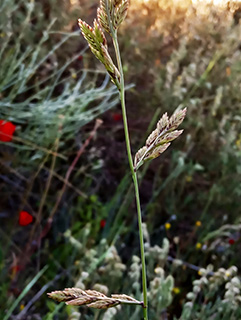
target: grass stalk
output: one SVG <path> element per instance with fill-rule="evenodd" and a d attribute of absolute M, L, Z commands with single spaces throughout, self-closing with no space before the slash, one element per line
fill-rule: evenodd
<path fill-rule="evenodd" d="M 48 268 L 48 265 L 47 265 L 42 269 L 41 269 L 27 285 L 23 290 L 20 295 L 16 298 L 4 317 L 3 320 L 8 320 L 11 316 L 13 312 L 20 302 L 31 289 L 33 286 L 45 272 Z"/>
<path fill-rule="evenodd" d="M 140 202 L 139 189 L 137 177 L 137 173 L 135 172 L 133 163 L 132 156 L 130 141 L 127 117 L 125 103 L 125 92 L 124 77 L 121 59 L 118 41 L 117 36 L 117 32 L 113 32 L 112 35 L 113 39 L 113 43 L 115 50 L 118 67 L 120 74 L 120 98 L 122 110 L 124 129 L 126 145 L 127 152 L 129 164 L 134 184 L 136 201 L 138 220 L 139 236 L 141 256 L 142 270 L 142 277 L 143 295 L 143 299 L 144 305 L 143 312 L 144 320 L 148 320 L 148 307 L 147 288 L 146 269 L 145 258 L 144 243 L 142 226 L 142 222 L 141 207 Z"/>
<path fill-rule="evenodd" d="M 117 35 L 117 31 L 120 25 L 126 16 L 129 4 L 128 0 L 100 0 L 100 6 L 97 11 L 97 21 L 95 18 L 93 27 L 89 25 L 84 21 L 80 19 L 78 21 L 82 34 L 87 41 L 92 52 L 99 61 L 103 63 L 112 81 L 117 86 L 121 103 L 125 138 L 127 152 L 129 164 L 134 185 L 137 211 L 138 217 L 138 223 L 141 258 L 143 301 L 139 301 L 125 295 L 112 295 L 112 298 L 105 297 L 99 298 L 99 292 L 87 290 L 87 293 L 82 290 L 75 288 L 68 288 L 63 291 L 55 291 L 49 294 L 50 297 L 58 301 L 67 301 L 66 304 L 76 305 L 76 294 L 82 296 L 82 301 L 81 305 L 87 305 L 93 308 L 110 308 L 119 303 L 137 304 L 143 306 L 143 312 L 144 320 L 148 320 L 148 309 L 147 286 L 145 256 L 141 208 L 137 175 L 136 171 L 145 161 L 153 159 L 157 157 L 167 149 L 171 142 L 181 134 L 183 130 L 175 130 L 182 122 L 186 113 L 186 109 L 177 111 L 169 118 L 166 112 L 158 122 L 155 130 L 148 137 L 144 146 L 137 152 L 133 162 L 125 102 L 125 89 L 124 76 L 120 52 Z M 107 40 L 105 36 L 104 31 L 110 34 L 112 38 L 117 62 L 116 67 L 108 51 Z M 98 301 L 99 299 L 103 300 L 100 305 Z M 71 296 L 74 300 L 69 300 Z"/>

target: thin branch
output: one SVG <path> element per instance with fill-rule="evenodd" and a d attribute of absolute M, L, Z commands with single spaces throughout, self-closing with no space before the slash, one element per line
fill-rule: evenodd
<path fill-rule="evenodd" d="M 57 210 L 62 199 L 64 193 L 68 185 L 68 181 L 72 172 L 74 169 L 79 159 L 84 152 L 86 148 L 89 144 L 91 140 L 92 140 L 96 133 L 96 132 L 102 123 L 102 120 L 98 119 L 97 119 L 95 123 L 95 125 L 89 136 L 79 150 L 75 158 L 70 166 L 67 171 L 65 176 L 64 183 L 56 202 L 50 214 L 49 219 L 48 218 L 49 223 L 52 223 L 53 218 Z"/>

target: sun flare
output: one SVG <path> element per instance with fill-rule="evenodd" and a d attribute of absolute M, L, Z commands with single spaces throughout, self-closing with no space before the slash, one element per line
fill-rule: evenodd
<path fill-rule="evenodd" d="M 190 4 L 196 5 L 207 4 L 212 4 L 216 6 L 222 7 L 226 6 L 229 1 L 230 3 L 230 0 L 173 0 L 173 2 L 174 2 L 181 6 L 187 6 Z M 147 3 L 153 0 L 131 0 L 134 2 L 138 2 Z M 233 0 L 233 2 L 238 2 L 238 0 Z M 167 0 L 166 0 L 167 2 L 169 1 Z"/>

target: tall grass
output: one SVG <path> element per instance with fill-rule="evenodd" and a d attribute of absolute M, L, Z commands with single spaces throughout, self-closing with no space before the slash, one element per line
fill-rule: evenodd
<path fill-rule="evenodd" d="M 81 125 L 95 116 L 90 109 L 99 106 L 105 97 L 112 105 L 118 99 L 116 90 L 108 84 L 102 69 L 93 72 L 94 61 L 86 50 L 84 42 L 77 33 L 71 31 L 77 17 L 94 17 L 96 1 L 81 1 L 81 7 L 75 6 L 75 13 L 69 11 L 70 3 L 66 1 L 38 1 L 32 2 L 3 0 L 0 5 L 1 97 L 0 117 L 14 122 L 18 126 L 11 143 L 0 143 L 0 223 L 0 284 L 0 319 L 18 302 L 10 317 L 54 319 L 141 319 L 141 310 L 128 306 L 103 312 L 72 308 L 56 304 L 45 297 L 47 291 L 74 286 L 84 289 L 91 288 L 112 292 L 124 292 L 141 300 L 140 271 L 137 224 L 132 189 L 127 171 L 122 122 L 111 116 L 119 115 L 118 108 L 103 116 L 104 124 L 81 157 L 67 181 L 68 171 L 95 124 Z M 209 5 L 204 9 L 200 7 L 179 7 L 172 1 L 137 1 L 136 7 L 133 0 L 127 19 L 120 30 L 119 42 L 124 62 L 123 66 L 126 83 L 135 83 L 135 87 L 126 92 L 131 141 L 135 150 L 144 144 L 143 135 L 156 109 L 172 112 L 177 107 L 188 106 L 189 114 L 184 124 L 186 136 L 175 143 L 175 147 L 163 155 L 163 161 L 152 161 L 139 176 L 143 215 L 145 223 L 144 233 L 147 262 L 147 271 L 151 290 L 150 317 L 195 319 L 200 318 L 234 319 L 240 317 L 239 308 L 234 307 L 229 298 L 235 303 L 239 296 L 234 294 L 238 286 L 239 270 L 229 277 L 230 265 L 241 267 L 239 255 L 240 247 L 240 84 L 240 27 L 237 4 L 223 10 Z M 18 226 L 18 214 L 21 209 L 27 210 L 35 217 L 39 216 L 40 225 Z M 65 189 L 48 234 L 36 244 L 65 185 Z M 29 291 L 24 290 L 46 264 L 50 267 Z M 81 96 L 89 101 L 94 91 L 98 98 L 86 105 Z M 77 82 L 80 88 L 73 94 L 80 100 L 71 101 L 72 89 L 77 88 Z M 25 249 L 29 242 L 34 250 L 27 256 Z M 83 106 L 83 113 L 77 115 L 78 103 Z M 34 60 L 38 64 L 48 56 L 35 71 Z M 30 232 L 35 229 L 34 236 L 30 242 Z M 27 73 L 28 68 L 34 70 L 33 76 Z M 27 294 L 17 300 L 21 291 Z M 215 273 L 215 287 L 211 278 Z M 31 18 L 26 18 L 31 8 Z M 164 291 L 165 299 L 159 300 Z M 25 80 L 21 83 L 21 71 Z M 51 20 L 57 17 L 53 25 Z M 171 274 L 171 280 L 165 274 Z M 58 101 L 64 106 L 62 110 Z"/>

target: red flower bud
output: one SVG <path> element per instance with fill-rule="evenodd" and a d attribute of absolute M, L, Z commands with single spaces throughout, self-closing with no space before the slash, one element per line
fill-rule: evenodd
<path fill-rule="evenodd" d="M 122 119 L 122 115 L 119 113 L 113 113 L 112 115 L 112 119 L 116 122 L 120 121 Z"/>
<path fill-rule="evenodd" d="M 15 131 L 16 126 L 10 122 L 8 122 L 4 120 L 0 120 L 0 141 L 5 142 L 10 142 Z"/>
<path fill-rule="evenodd" d="M 19 265 L 14 265 L 16 266 L 12 266 L 10 269 L 13 274 L 15 274 L 19 272 L 20 270 L 21 272 L 22 267 Z"/>
<path fill-rule="evenodd" d="M 33 219 L 32 214 L 31 216 L 28 212 L 24 211 L 21 211 L 19 214 L 19 225 L 22 226 L 26 226 L 30 224 L 31 222 L 32 224 Z"/>
<path fill-rule="evenodd" d="M 104 228 L 106 224 L 106 220 L 102 219 L 100 222 L 100 227 L 103 228 Z"/>

